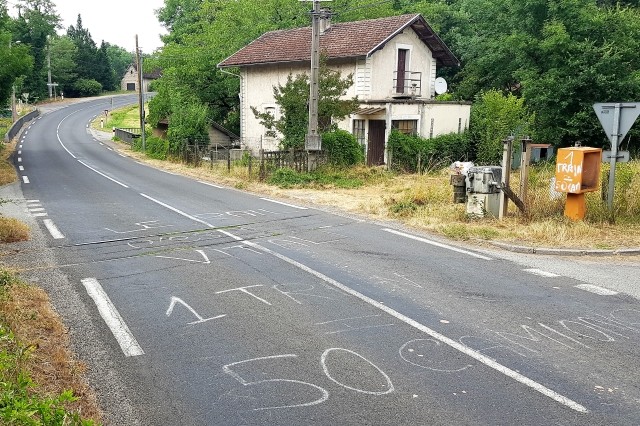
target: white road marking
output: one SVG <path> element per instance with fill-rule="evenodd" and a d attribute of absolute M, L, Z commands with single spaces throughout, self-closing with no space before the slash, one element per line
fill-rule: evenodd
<path fill-rule="evenodd" d="M 40 200 L 26 200 L 27 203 L 40 203 Z"/>
<path fill-rule="evenodd" d="M 118 155 L 124 158 L 126 158 L 126 156 L 120 153 L 118 153 Z"/>
<path fill-rule="evenodd" d="M 121 186 L 125 188 L 130 188 L 126 185 L 118 181 L 99 171 L 80 160 L 78 160 L 78 162 L 91 170 L 104 177 Z"/>
<path fill-rule="evenodd" d="M 481 259 L 486 260 L 492 260 L 491 258 L 469 251 L 455 247 L 416 236 L 391 229 L 386 228 L 382 230 L 387 232 L 408 238 L 428 244 L 441 248 L 464 254 Z"/>
<path fill-rule="evenodd" d="M 113 149 L 109 147 L 107 147 L 108 150 L 113 151 Z"/>
<path fill-rule="evenodd" d="M 43 217 L 48 216 L 47 213 L 33 213 L 32 216 L 35 217 Z"/>
<path fill-rule="evenodd" d="M 102 144 L 101 142 L 100 145 L 104 146 L 103 142 Z"/>
<path fill-rule="evenodd" d="M 23 147 L 22 143 L 20 146 L 19 144 L 19 149 L 22 149 Z"/>
<path fill-rule="evenodd" d="M 524 272 L 526 272 L 530 273 L 534 275 L 551 278 L 559 277 L 560 275 L 538 269 L 533 268 L 531 269 L 523 269 Z"/>
<path fill-rule="evenodd" d="M 24 171 L 24 167 L 23 166 L 19 166 L 19 171 Z"/>
<path fill-rule="evenodd" d="M 29 184 L 30 182 L 28 177 L 26 176 L 22 176 L 23 181 L 25 184 Z"/>
<path fill-rule="evenodd" d="M 45 226 L 51 235 L 54 239 L 64 239 L 65 237 L 56 226 L 51 219 L 45 219 L 43 222 Z"/>
<path fill-rule="evenodd" d="M 590 292 L 598 295 L 607 296 L 611 296 L 619 294 L 618 292 L 594 285 L 588 284 L 580 284 L 575 286 L 575 288 L 576 288 Z"/>
<path fill-rule="evenodd" d="M 28 134 L 28 131 L 29 130 L 25 131 L 25 134 L 24 132 L 25 136 Z"/>
<path fill-rule="evenodd" d="M 22 153 L 22 152 L 20 149 L 18 152 L 18 155 L 21 155 Z"/>
<path fill-rule="evenodd" d="M 86 278 L 81 281 L 89 295 L 94 301 L 102 318 L 110 329 L 120 346 L 126 357 L 143 355 L 144 352 L 134 337 L 123 319 L 99 283 L 96 278 Z"/>
<path fill-rule="evenodd" d="M 22 158 L 20 157 L 18 157 L 17 161 L 20 162 L 22 162 Z"/>
<path fill-rule="evenodd" d="M 57 138 L 60 144 L 65 150 L 68 154 L 72 156 L 72 158 L 77 159 L 77 158 L 63 143 L 60 137 L 59 132 L 61 124 L 69 117 L 72 115 L 77 113 L 81 111 L 82 110 L 78 110 L 64 117 L 57 126 L 56 133 Z"/>
<path fill-rule="evenodd" d="M 202 181 L 198 181 L 198 183 L 199 183 L 216 188 L 221 189 L 226 189 L 222 186 L 216 185 L 208 182 Z"/>
<path fill-rule="evenodd" d="M 297 209 L 303 210 L 307 210 L 308 208 L 298 206 L 286 203 L 279 201 L 274 200 L 266 198 L 259 198 L 262 200 L 266 201 L 283 205 Z"/>
<path fill-rule="evenodd" d="M 38 207 L 36 208 L 31 208 L 30 206 L 29 211 L 33 213 L 37 212 L 41 212 L 45 211 L 45 208 Z"/>
<path fill-rule="evenodd" d="M 162 202 L 142 193 L 140 193 L 141 196 L 160 205 L 181 215 L 187 218 L 197 222 L 205 225 L 210 228 L 216 228 L 211 224 L 188 214 L 176 208 Z"/>
<path fill-rule="evenodd" d="M 226 231 L 221 230 L 217 231 L 245 244 L 269 254 L 304 271 L 353 296 L 381 310 L 412 327 L 430 336 L 434 339 L 460 352 L 530 388 L 578 412 L 587 413 L 587 408 L 533 380 L 501 364 L 481 353 L 457 341 L 453 340 L 375 300 L 370 298 L 331 278 L 301 263 L 253 242 L 245 240 Z"/>

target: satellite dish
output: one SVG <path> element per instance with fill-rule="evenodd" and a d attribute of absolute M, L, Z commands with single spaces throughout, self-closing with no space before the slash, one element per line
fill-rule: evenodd
<path fill-rule="evenodd" d="M 447 87 L 448 89 L 447 83 L 445 79 L 441 77 L 438 77 L 435 81 L 435 93 L 439 95 L 447 92 Z"/>

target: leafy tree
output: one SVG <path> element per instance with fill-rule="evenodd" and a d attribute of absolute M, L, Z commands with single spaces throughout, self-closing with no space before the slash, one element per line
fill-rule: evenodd
<path fill-rule="evenodd" d="M 273 86 L 275 102 L 280 106 L 281 117 L 277 119 L 271 112 L 259 112 L 255 107 L 251 107 L 254 114 L 268 130 L 269 136 L 276 137 L 278 132 L 283 135 L 282 146 L 286 148 L 299 147 L 303 146 L 308 127 L 309 114 L 308 109 L 310 90 L 309 77 L 305 74 L 299 74 L 294 77 L 290 74 L 285 85 Z M 353 84 L 353 77 L 350 73 L 347 77 L 342 78 L 339 71 L 329 69 L 324 58 L 321 62 L 319 80 L 318 119 L 318 129 L 320 133 L 331 131 L 336 129 L 334 121 L 338 121 L 357 109 L 359 104 L 356 98 L 350 99 L 340 99 Z"/>
<path fill-rule="evenodd" d="M 106 52 L 113 71 L 113 77 L 114 79 L 113 86 L 119 87 L 120 81 L 123 77 L 126 70 L 134 61 L 135 54 L 119 46 L 106 43 Z"/>
<path fill-rule="evenodd" d="M 329 160 L 333 165 L 344 166 L 349 166 L 359 164 L 364 162 L 364 153 L 362 147 L 351 133 L 340 129 L 322 134 L 322 149 L 327 152 Z"/>
<path fill-rule="evenodd" d="M 11 31 L 12 20 L 7 13 L 6 3 L 2 1 L 0 4 L 0 62 L 2 65 L 0 68 L 0 106 L 4 107 L 8 102 L 11 95 L 12 86 L 18 76 L 30 73 L 33 62 L 32 58 L 29 54 L 29 47 L 21 43 L 17 44 L 13 41 Z"/>
<path fill-rule="evenodd" d="M 51 60 L 52 81 L 59 84 L 59 90 L 65 93 L 69 93 L 73 92 L 73 86 L 77 77 L 76 70 L 76 65 L 74 59 L 77 49 L 72 40 L 67 36 L 59 36 L 50 40 L 50 46 L 52 61 Z"/>
<path fill-rule="evenodd" d="M 48 95 L 47 78 L 47 65 L 46 61 L 48 37 L 53 37 L 61 19 L 56 12 L 54 3 L 49 0 L 19 0 L 20 11 L 19 15 L 13 23 L 13 34 L 14 40 L 18 40 L 23 44 L 29 46 L 31 55 L 33 59 L 33 67 L 24 80 L 23 91 L 28 92 L 31 98 L 44 98 Z"/>
<path fill-rule="evenodd" d="M 529 135 L 532 127 L 532 118 L 524 107 L 524 100 L 511 94 L 505 95 L 495 89 L 478 95 L 472 109 L 470 130 L 471 138 L 477 150 L 476 155 L 478 162 L 485 164 L 500 164 L 502 156 L 503 140 L 510 135 L 515 137 Z"/>
<path fill-rule="evenodd" d="M 73 86 L 73 90 L 78 96 L 85 97 L 92 96 L 96 96 L 100 94 L 102 90 L 102 85 L 95 80 L 89 79 L 79 79 L 75 81 Z"/>

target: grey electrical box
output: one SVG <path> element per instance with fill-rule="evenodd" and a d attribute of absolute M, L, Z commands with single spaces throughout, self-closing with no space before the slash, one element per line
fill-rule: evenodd
<path fill-rule="evenodd" d="M 471 167 L 468 172 L 467 177 L 467 192 L 474 194 L 490 194 L 499 193 L 502 177 L 502 168 L 498 166 L 480 166 L 478 167 Z"/>

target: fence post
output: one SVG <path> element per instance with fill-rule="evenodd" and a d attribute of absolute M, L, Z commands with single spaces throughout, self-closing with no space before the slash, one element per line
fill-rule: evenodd
<path fill-rule="evenodd" d="M 264 154 L 264 150 L 260 148 L 259 153 L 259 180 L 262 181 L 266 178 L 265 173 Z"/>
<path fill-rule="evenodd" d="M 231 170 L 231 154 L 230 156 L 231 151 L 229 149 L 227 157 L 227 168 L 229 174 Z"/>
<path fill-rule="evenodd" d="M 248 174 L 249 178 L 251 178 L 252 172 L 252 156 L 250 155 L 248 159 Z"/>
<path fill-rule="evenodd" d="M 418 151 L 417 168 L 417 172 L 419 176 L 422 175 L 421 155 L 421 151 Z"/>

